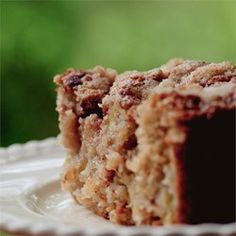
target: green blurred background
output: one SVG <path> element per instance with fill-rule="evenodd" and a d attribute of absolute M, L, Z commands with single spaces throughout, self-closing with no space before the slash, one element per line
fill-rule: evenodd
<path fill-rule="evenodd" d="M 235 46 L 236 40 L 236 21 L 235 17 L 236 1 L 190 1 L 171 1 L 1 1 L 1 145 L 6 146 L 13 143 L 19 143 L 34 139 L 41 139 L 58 134 L 57 122 L 57 115 L 55 111 L 55 87 L 52 81 L 53 75 L 63 72 L 67 67 L 88 68 L 98 64 L 108 67 L 116 68 L 119 72 L 132 69 L 145 70 L 161 65 L 173 57 L 179 57 L 219 62 L 225 60 L 236 62 Z"/>

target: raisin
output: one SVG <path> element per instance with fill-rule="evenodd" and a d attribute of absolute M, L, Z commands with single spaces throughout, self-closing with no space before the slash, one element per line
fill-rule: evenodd
<path fill-rule="evenodd" d="M 80 72 L 77 74 L 73 74 L 75 75 L 70 76 L 66 82 L 66 86 L 71 87 L 69 88 L 74 88 L 74 87 L 82 84 L 83 83 L 81 79 L 81 78 L 85 76 L 86 73 L 84 72 Z"/>
<path fill-rule="evenodd" d="M 97 96 L 91 97 L 91 98 L 82 102 L 81 106 L 83 110 L 84 114 L 80 117 L 84 118 L 90 115 L 91 114 L 98 114 L 96 115 L 100 118 L 103 118 L 103 112 L 101 107 L 99 107 L 99 103 L 101 102 L 102 98 L 103 97 L 99 95 Z"/>
<path fill-rule="evenodd" d="M 130 150 L 134 149 L 137 145 L 137 138 L 135 134 L 133 134 L 133 136 L 132 134 L 126 142 L 124 142 L 123 146 L 126 150 Z"/>
<path fill-rule="evenodd" d="M 108 182 L 112 182 L 114 177 L 116 173 L 114 170 L 106 170 L 105 175 L 105 177 Z"/>

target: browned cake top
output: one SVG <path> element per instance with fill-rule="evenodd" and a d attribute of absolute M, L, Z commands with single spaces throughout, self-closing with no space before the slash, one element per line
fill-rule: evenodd
<path fill-rule="evenodd" d="M 106 107 L 113 104 L 115 100 L 119 102 L 122 108 L 127 109 L 134 105 L 138 105 L 141 101 L 146 99 L 149 95 L 163 87 L 175 88 L 177 90 L 196 88 L 200 90 L 209 87 L 223 86 L 221 90 L 216 90 L 216 92 L 224 91 L 224 87 L 229 81 L 231 85 L 236 84 L 236 67 L 232 64 L 228 62 L 216 63 L 210 63 L 199 61 L 195 61 L 178 59 L 174 59 L 162 67 L 145 72 L 140 72 L 134 71 L 126 72 L 118 76 L 110 90 L 109 94 L 104 99 L 102 104 Z"/>
<path fill-rule="evenodd" d="M 107 110 L 116 102 L 118 102 L 122 108 L 126 110 L 135 105 L 139 104 L 144 100 L 146 100 L 149 95 L 163 87 L 175 88 L 176 90 L 180 90 L 188 88 L 198 88 L 200 91 L 207 87 L 223 86 L 221 90 L 216 90 L 216 93 L 225 89 L 223 87 L 229 82 L 233 86 L 236 82 L 236 67 L 229 62 L 215 63 L 210 63 L 202 61 L 197 61 L 177 59 L 173 59 L 161 67 L 144 72 L 133 71 L 129 71 L 119 75 L 112 69 L 105 69 L 102 67 L 98 66 L 91 70 L 81 70 L 77 71 L 73 69 L 69 69 L 62 75 L 60 75 L 55 78 L 55 82 L 63 89 L 65 93 L 70 94 L 74 97 L 77 103 L 75 112 L 78 116 L 85 117 L 92 113 L 96 113 L 100 115 Z M 67 102 L 67 107 L 72 99 L 69 98 Z"/>
<path fill-rule="evenodd" d="M 192 84 L 197 85 L 204 87 L 207 87 L 213 85 L 219 84 L 225 82 L 233 81 L 236 82 L 236 68 L 235 66 L 228 62 L 216 63 L 196 62 L 192 61 L 186 61 L 172 70 L 170 75 L 169 78 L 179 78 L 177 71 L 179 70 L 183 72 L 187 69 L 188 71 L 185 73 L 181 75 L 180 85 L 181 87 L 188 86 Z"/>
<path fill-rule="evenodd" d="M 138 105 L 141 101 L 147 98 L 153 88 L 157 86 L 162 80 L 166 78 L 162 71 L 158 68 L 147 72 L 142 72 L 132 71 L 119 75 L 111 88 L 109 95 L 103 100 L 103 105 L 113 104 L 113 102 L 118 101 L 120 102 L 122 108 L 127 109 L 134 105 Z"/>

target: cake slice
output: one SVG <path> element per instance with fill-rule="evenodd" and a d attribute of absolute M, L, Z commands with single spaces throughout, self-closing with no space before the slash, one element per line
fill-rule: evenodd
<path fill-rule="evenodd" d="M 131 71 L 118 75 L 114 70 L 97 67 L 91 70 L 69 70 L 64 74 L 55 77 L 58 95 L 57 102 L 57 108 L 62 141 L 67 151 L 67 157 L 65 162 L 61 180 L 63 188 L 70 193 L 77 202 L 87 207 L 99 215 L 116 223 L 132 225 L 140 225 L 144 224 L 159 225 L 178 223 L 188 223 L 193 224 L 207 222 L 214 222 L 225 223 L 234 221 L 235 197 L 235 120 L 236 98 L 236 67 L 229 62 L 217 63 L 211 63 L 178 59 L 174 59 L 165 65 L 146 72 Z"/>

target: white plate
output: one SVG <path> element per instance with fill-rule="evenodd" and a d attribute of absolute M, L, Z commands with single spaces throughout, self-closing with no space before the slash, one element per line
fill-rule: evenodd
<path fill-rule="evenodd" d="M 56 235 L 64 235 L 68 236 L 81 235 L 85 236 L 94 235 L 106 236 L 111 235 L 115 236 L 122 235 L 145 236 L 152 235 L 229 235 L 236 235 L 236 224 L 219 225 L 213 224 L 204 224 L 196 226 L 191 226 L 183 225 L 164 227 L 132 227 L 115 225 L 95 215 L 83 207 L 78 205 L 73 202 L 69 195 L 63 192 L 60 187 L 59 176 L 60 171 L 65 155 L 63 149 L 58 146 L 55 138 L 50 138 L 43 141 L 32 141 L 23 145 L 16 144 L 8 148 L 0 148 L 0 229 L 8 232 L 17 233 L 24 235 L 45 235 L 49 236 Z"/>

